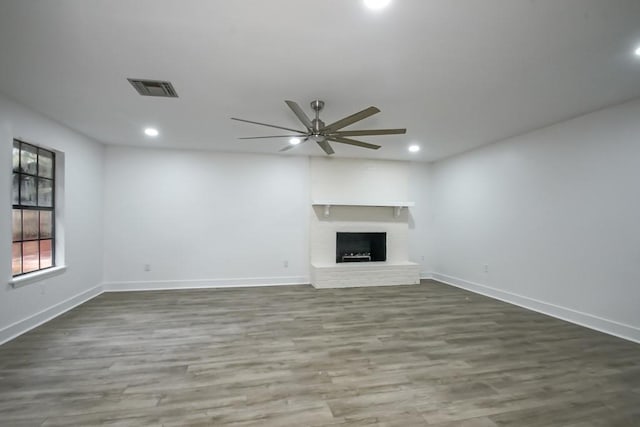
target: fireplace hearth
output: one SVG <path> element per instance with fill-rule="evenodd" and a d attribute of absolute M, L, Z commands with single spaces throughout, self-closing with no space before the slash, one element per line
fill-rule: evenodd
<path fill-rule="evenodd" d="M 363 262 L 386 261 L 386 232 L 337 232 L 336 237 L 336 263 L 359 262 Z"/>

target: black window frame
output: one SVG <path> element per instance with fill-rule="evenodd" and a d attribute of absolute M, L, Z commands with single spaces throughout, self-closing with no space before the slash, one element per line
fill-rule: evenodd
<path fill-rule="evenodd" d="M 56 267 L 56 229 L 55 225 L 56 221 L 56 155 L 55 151 L 18 139 L 14 138 L 12 148 L 12 159 L 13 157 L 13 151 L 18 145 L 18 166 L 17 170 L 14 168 L 12 160 L 12 181 L 17 174 L 18 178 L 18 192 L 17 205 L 13 199 L 14 195 L 12 186 L 12 218 L 14 210 L 20 210 L 20 239 L 13 240 L 15 232 L 12 219 L 12 277 L 15 278 L 34 273 L 47 270 Z M 37 238 L 24 239 L 24 225 L 23 220 L 25 211 L 38 211 L 38 234 Z M 38 268 L 25 272 L 24 267 L 25 263 L 24 242 L 38 242 Z M 23 204 L 22 195 L 22 177 L 31 177 L 35 179 L 35 205 L 27 205 Z M 36 170 L 35 174 L 25 172 L 22 168 L 22 152 L 24 146 L 28 147 L 36 152 Z M 51 181 L 51 206 L 39 206 L 40 201 L 39 196 L 40 187 L 38 181 L 43 179 Z M 40 211 L 51 212 L 51 230 L 50 237 L 42 238 L 41 233 Z M 46 152 L 51 158 L 51 177 L 40 175 L 40 152 Z M 41 256 L 42 241 L 51 241 L 51 265 L 42 268 L 42 254 Z M 14 274 L 13 269 L 13 244 L 20 243 L 20 272 Z"/>

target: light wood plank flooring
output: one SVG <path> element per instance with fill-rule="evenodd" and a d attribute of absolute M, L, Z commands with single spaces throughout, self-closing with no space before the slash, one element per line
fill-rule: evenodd
<path fill-rule="evenodd" d="M 419 286 L 316 290 L 309 286 L 123 293 L 107 293 L 0 347 L 0 426 L 144 426 L 411 426 L 434 425 L 441 427 L 548 426 L 640 426 L 640 345 L 629 342 L 441 284 L 426 282 Z"/>

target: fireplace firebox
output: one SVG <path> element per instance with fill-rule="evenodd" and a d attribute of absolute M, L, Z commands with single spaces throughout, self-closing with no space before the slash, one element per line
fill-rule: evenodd
<path fill-rule="evenodd" d="M 337 232 L 336 245 L 336 263 L 355 262 L 386 261 L 386 232 Z"/>

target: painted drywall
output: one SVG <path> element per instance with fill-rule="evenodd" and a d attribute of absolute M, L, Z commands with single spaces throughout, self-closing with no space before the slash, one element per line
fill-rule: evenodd
<path fill-rule="evenodd" d="M 78 302 L 98 293 L 102 280 L 103 226 L 103 146 L 97 142 L 44 117 L 0 95 L 0 166 L 5 173 L 0 174 L 0 199 L 5 201 L 0 218 L 0 233 L 3 237 L 0 243 L 0 277 L 4 278 L 0 299 L 0 343 L 57 313 L 56 307 L 63 310 Z M 11 205 L 11 158 L 13 137 L 64 152 L 64 194 L 57 194 L 58 200 L 64 207 L 63 231 L 58 228 L 59 237 L 64 237 L 65 263 L 68 269 L 62 274 L 16 288 L 8 284 L 11 278 Z"/>
<path fill-rule="evenodd" d="M 421 267 L 421 278 L 430 278 L 433 270 L 434 253 L 435 249 L 434 242 L 434 237 L 433 222 L 431 217 L 432 213 L 431 192 L 431 164 L 420 162 L 413 162 L 409 163 L 408 196 L 409 201 L 413 201 L 415 205 L 408 209 L 408 241 L 409 261 L 418 263 Z"/>
<path fill-rule="evenodd" d="M 435 254 L 433 269 L 437 278 L 468 288 L 640 341 L 640 192 L 638 186 L 640 182 L 640 99 L 636 101 L 606 109 L 438 162 L 432 168 L 431 185 Z"/>
<path fill-rule="evenodd" d="M 110 147 L 106 150 L 105 231 L 105 282 L 108 289 L 142 289 L 300 283 L 308 283 L 308 229 L 309 189 L 308 159 L 301 157 Z"/>

